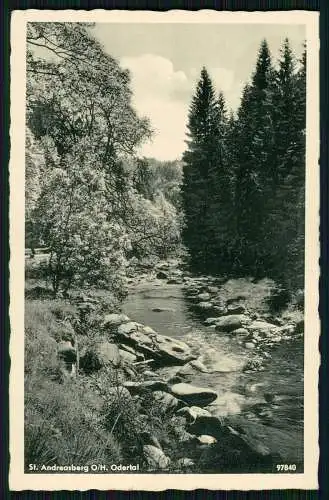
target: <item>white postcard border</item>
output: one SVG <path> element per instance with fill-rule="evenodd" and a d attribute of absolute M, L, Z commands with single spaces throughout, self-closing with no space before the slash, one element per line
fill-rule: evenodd
<path fill-rule="evenodd" d="M 10 348 L 11 367 L 10 374 L 10 489 L 15 490 L 144 490 L 159 491 L 169 489 L 192 490 L 202 488 L 213 490 L 315 489 L 319 486 L 317 477 L 319 456 L 318 435 L 318 373 L 320 362 L 319 346 L 320 324 L 318 311 L 319 295 L 319 165 L 319 44 L 318 31 L 319 17 L 317 12 L 292 11 L 278 12 L 221 12 L 204 10 L 195 12 L 174 10 L 166 12 L 130 11 L 107 11 L 103 10 L 83 11 L 64 10 L 60 11 L 37 10 L 13 11 L 11 24 L 10 133 L 11 146 L 9 171 L 10 193 L 10 323 L 11 327 Z M 302 24 L 306 26 L 307 38 L 307 130 L 306 165 L 306 203 L 305 314 L 305 345 L 304 474 L 283 473 L 263 474 L 116 474 L 105 475 L 79 474 L 24 474 L 24 195 L 25 155 L 25 99 L 26 69 L 26 25 L 28 21 L 59 22 L 155 23 L 221 23 Z"/>

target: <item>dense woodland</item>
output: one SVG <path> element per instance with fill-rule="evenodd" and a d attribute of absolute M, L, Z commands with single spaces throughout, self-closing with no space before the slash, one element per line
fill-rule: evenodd
<path fill-rule="evenodd" d="M 190 108 L 188 148 L 184 155 L 184 179 L 182 192 L 185 217 L 183 236 L 190 253 L 192 266 L 195 270 L 211 273 L 223 273 L 238 275 L 269 276 L 279 281 L 289 289 L 303 288 L 305 148 L 305 96 L 306 52 L 302 61 L 297 62 L 286 39 L 284 43 L 277 66 L 273 64 L 268 45 L 264 39 L 259 51 L 256 67 L 249 83 L 245 86 L 240 106 L 236 116 L 230 114 L 226 108 L 223 94 L 217 96 L 207 71 L 204 67 Z"/>

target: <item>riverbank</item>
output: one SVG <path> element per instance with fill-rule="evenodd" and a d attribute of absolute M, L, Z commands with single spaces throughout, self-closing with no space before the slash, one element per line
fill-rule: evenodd
<path fill-rule="evenodd" d="M 260 396 L 258 391 L 271 356 L 271 350 L 284 343 L 295 343 L 302 334 L 298 310 L 286 311 L 279 316 L 271 316 L 264 306 L 266 284 L 235 280 L 214 283 L 209 277 L 194 278 L 183 274 L 175 262 L 160 264 L 157 268 L 137 278 L 131 277 L 128 299 L 143 290 L 144 295 L 151 292 L 180 293 L 179 299 L 203 327 L 200 342 L 196 342 L 195 322 L 187 335 L 180 330 L 176 337 L 163 326 L 161 331 L 126 314 L 127 302 L 123 304 L 124 313 L 98 295 L 78 296 L 69 300 L 26 300 L 26 378 L 27 442 L 36 429 L 41 430 L 50 455 L 55 452 L 57 463 L 69 459 L 59 455 L 60 443 L 66 442 L 66 449 L 74 448 L 73 442 L 80 433 L 85 437 L 78 450 L 89 461 L 95 461 L 95 451 L 103 453 L 105 461 L 135 460 L 141 471 L 194 472 L 273 471 L 276 463 L 293 462 L 301 471 L 302 455 L 300 436 L 280 425 L 271 426 L 271 419 L 282 403 L 281 396 L 264 388 Z M 220 363 L 208 350 L 215 345 L 213 338 L 222 340 L 227 352 L 234 345 L 235 357 L 221 358 Z M 151 312 L 158 317 L 173 318 L 181 313 L 176 309 L 154 303 Z M 239 394 L 234 386 L 247 376 L 243 394 Z M 51 411 L 51 429 L 45 416 L 53 404 L 57 412 Z M 28 446 L 26 460 L 30 464 L 32 445 Z M 86 451 L 85 438 L 91 444 Z M 186 323 L 185 315 L 180 321 Z"/>

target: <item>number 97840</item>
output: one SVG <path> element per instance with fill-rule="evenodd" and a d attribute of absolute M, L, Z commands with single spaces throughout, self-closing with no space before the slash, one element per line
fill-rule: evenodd
<path fill-rule="evenodd" d="M 291 472 L 296 471 L 296 464 L 277 464 L 276 466 L 276 470 L 279 472 Z"/>

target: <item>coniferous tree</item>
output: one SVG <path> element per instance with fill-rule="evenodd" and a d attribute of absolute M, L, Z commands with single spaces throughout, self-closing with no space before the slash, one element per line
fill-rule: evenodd
<path fill-rule="evenodd" d="M 236 117 L 231 113 L 228 119 L 223 94 L 216 99 L 208 73 L 204 68 L 190 109 L 188 150 L 184 154 L 184 174 L 182 196 L 185 219 L 183 238 L 190 252 L 191 262 L 195 270 L 213 272 L 228 272 L 242 275 L 251 274 L 259 277 L 266 276 L 274 278 L 289 290 L 303 287 L 304 263 L 304 221 L 306 78 L 306 50 L 303 55 L 299 70 L 288 41 L 284 40 L 277 69 L 273 67 L 267 41 L 261 43 L 255 70 L 250 81 L 245 87 Z"/>
<path fill-rule="evenodd" d="M 276 195 L 274 199 L 276 209 L 272 215 L 273 225 L 276 231 L 274 236 L 278 244 L 276 267 L 272 271 L 273 276 L 278 278 L 289 290 L 303 288 L 304 272 L 304 225 L 305 195 L 305 155 L 306 137 L 305 133 L 306 123 L 306 50 L 303 54 L 300 69 L 295 71 L 296 64 L 293 59 L 288 40 L 284 44 L 278 72 L 277 85 L 279 89 L 280 103 L 275 109 L 281 111 L 277 116 L 276 129 L 277 127 L 276 144 L 277 162 L 279 173 Z"/>
<path fill-rule="evenodd" d="M 209 230 L 208 226 L 210 205 L 209 192 L 209 176 L 217 151 L 217 141 L 218 125 L 217 120 L 218 106 L 213 86 L 207 70 L 203 68 L 190 108 L 188 123 L 188 148 L 183 157 L 184 164 L 183 169 L 182 199 L 185 216 L 185 225 L 183 231 L 183 239 L 190 253 L 191 267 L 198 271 L 206 270 L 209 259 Z"/>
<path fill-rule="evenodd" d="M 264 40 L 261 45 L 255 70 L 251 83 L 246 85 L 243 94 L 235 129 L 236 137 L 235 150 L 236 148 L 235 159 L 236 164 L 235 183 L 236 246 L 235 259 L 237 268 L 247 273 L 262 274 L 265 266 L 262 248 L 262 235 L 260 229 L 266 216 L 266 200 L 268 196 L 268 183 L 273 171 L 272 159 L 274 143 L 274 138 L 272 122 L 272 93 L 273 71 L 270 52 L 266 41 Z"/>
<path fill-rule="evenodd" d="M 210 165 L 208 179 L 208 190 L 209 204 L 208 219 L 206 225 L 208 232 L 208 246 L 209 262 L 208 269 L 218 272 L 225 272 L 230 270 L 231 266 L 231 254 L 233 235 L 233 194 L 232 171 L 231 166 L 228 161 L 228 140 L 229 124 L 225 102 L 223 94 L 220 92 L 215 109 L 215 134 L 213 146 L 214 151 L 212 163 Z"/>

